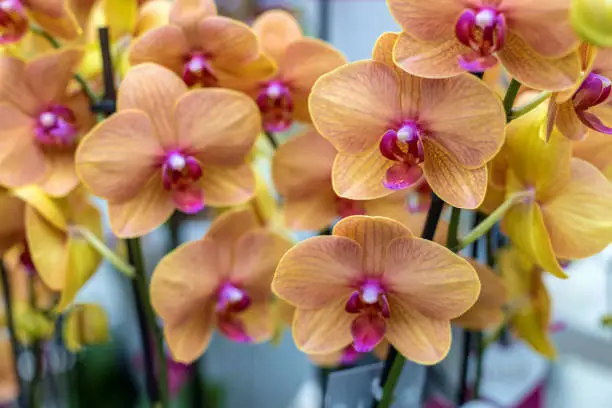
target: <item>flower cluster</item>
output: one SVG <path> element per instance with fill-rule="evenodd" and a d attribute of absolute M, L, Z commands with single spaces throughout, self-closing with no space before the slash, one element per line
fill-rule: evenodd
<path fill-rule="evenodd" d="M 214 0 L 102 0 L 78 6 L 59 0 L 0 0 L 0 208 L 6 221 L 0 227 L 0 253 L 12 300 L 0 315 L 13 314 L 15 319 L 0 319 L 25 345 L 50 338 L 61 321 L 66 346 L 73 350 L 108 340 L 108 320 L 100 306 L 75 302 L 76 295 L 105 259 L 133 278 L 141 293 L 138 308 L 151 312 L 147 330 L 158 334 L 153 311 L 161 318 L 164 339 L 175 362 L 192 363 L 207 349 L 214 330 L 239 343 L 264 342 L 290 325 L 296 346 L 321 365 L 351 364 L 371 350 L 382 360 L 397 354 L 421 364 L 436 364 L 446 357 L 451 345 L 451 324 L 496 335 L 505 324 L 541 354 L 553 358 L 556 349 L 548 337 L 551 303 L 542 279 L 545 271 L 565 279 L 567 263 L 594 255 L 612 242 L 612 50 L 602 47 L 606 35 L 585 35 L 585 5 L 570 7 L 570 0 L 388 0 L 389 9 L 402 31 L 379 35 L 369 59 L 349 63 L 331 44 L 305 35 L 297 20 L 287 11 L 271 10 L 259 15 L 250 25 L 218 14 Z M 213 219 L 201 239 L 183 244 L 166 254 L 154 269 L 148 289 L 138 239 L 163 226 L 176 213 Z M 15 396 L 14 377 L 0 364 L 0 398 Z M 460 238 L 458 221 L 470 210 L 482 221 Z M 106 245 L 105 235 L 111 234 L 126 243 L 129 261 Z M 480 241 L 488 244 L 487 258 L 458 252 Z M 8 362 L 9 343 L 0 342 L 0 363 Z M 292 230 L 313 232 L 312 237 L 296 243 Z M 109 27 L 111 35 L 98 44 L 96 28 Z M 109 233 L 105 234 L 101 214 L 108 215 Z"/>

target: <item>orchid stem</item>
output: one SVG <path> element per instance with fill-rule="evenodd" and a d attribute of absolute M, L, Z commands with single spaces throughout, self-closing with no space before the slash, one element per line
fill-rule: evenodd
<path fill-rule="evenodd" d="M 453 207 L 451 213 L 451 218 L 449 226 L 446 244 L 447 248 L 454 248 L 458 246 L 459 242 L 458 236 L 458 232 L 461 215 L 461 209 L 459 208 Z"/>
<path fill-rule="evenodd" d="M 512 195 L 470 232 L 465 236 L 459 240 L 458 246 L 454 248 L 455 252 L 464 248 L 482 236 L 498 222 L 505 214 L 509 209 L 520 201 L 531 196 L 533 194 L 528 191 L 522 191 Z"/>
<path fill-rule="evenodd" d="M 33 376 L 28 391 L 28 408 L 38 408 L 42 406 L 42 372 L 43 368 L 41 339 L 34 338 L 32 345 L 32 353 L 34 357 L 34 365 Z M 35 287 L 35 281 L 34 283 L 35 276 L 29 276 L 28 282 L 29 302 L 32 309 L 36 310 L 37 306 Z"/>
<path fill-rule="evenodd" d="M 512 108 L 516 99 L 519 90 L 521 85 L 520 82 L 513 78 L 509 85 L 505 96 L 503 102 L 504 109 L 506 113 L 507 121 L 510 121 L 512 118 Z"/>
<path fill-rule="evenodd" d="M 516 119 L 530 112 L 536 108 L 553 94 L 549 91 L 545 91 L 540 93 L 537 97 L 525 104 L 511 110 L 510 120 Z"/>
<path fill-rule="evenodd" d="M 132 287 L 135 298 L 144 357 L 147 389 L 150 401 L 154 406 L 158 405 L 163 408 L 169 408 L 169 402 L 166 359 L 163 342 L 163 338 L 154 313 L 150 304 L 145 267 L 139 238 L 126 239 L 129 260 L 135 269 L 135 277 L 132 282 Z M 155 379 L 156 367 L 158 371 L 159 382 Z M 152 344 L 155 350 L 155 356 L 152 349 Z M 151 341 L 151 333 L 153 337 L 153 345 Z M 157 367 L 155 364 L 157 359 Z"/>
<path fill-rule="evenodd" d="M 131 279 L 135 278 L 135 268 L 131 265 L 127 263 L 112 250 L 98 237 L 91 231 L 85 227 L 80 226 L 70 227 L 70 228 L 84 238 L 102 257 L 108 261 L 118 270 Z"/>
<path fill-rule="evenodd" d="M 394 390 L 405 363 L 405 358 L 392 346 L 390 346 L 388 355 L 383 366 L 381 377 L 379 382 L 383 390 L 382 397 L 376 408 L 387 408 L 391 406 L 393 400 Z M 423 231 L 421 237 L 428 240 L 432 240 L 435 234 L 442 212 L 444 205 L 444 201 L 439 198 L 436 194 L 432 193 L 432 199 L 430 207 L 427 214 Z"/>
<path fill-rule="evenodd" d="M 9 334 L 9 338 L 13 356 L 13 368 L 17 382 L 18 400 L 22 401 L 22 386 L 18 370 L 18 365 L 17 365 L 19 353 L 19 346 L 16 335 L 16 329 L 13 310 L 12 295 L 12 290 L 8 276 L 8 274 L 3 261 L 0 260 L 0 274 L 2 290 L 2 295 L 5 303 L 4 307 L 7 326 Z M 21 401 L 19 406 L 24 405 Z"/>
<path fill-rule="evenodd" d="M 49 33 L 43 29 L 39 27 L 35 26 L 30 26 L 30 31 L 35 34 L 43 38 L 48 41 L 53 48 L 57 49 L 61 48 L 61 44 Z M 82 88 L 89 100 L 92 107 L 97 101 L 97 97 L 90 87 L 85 79 L 79 74 L 75 74 L 74 78 L 79 84 Z"/>

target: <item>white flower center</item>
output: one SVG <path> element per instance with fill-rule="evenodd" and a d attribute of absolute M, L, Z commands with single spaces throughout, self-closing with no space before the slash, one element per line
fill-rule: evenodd
<path fill-rule="evenodd" d="M 192 58 L 188 64 L 188 68 L 191 72 L 196 73 L 197 73 L 201 72 L 204 68 L 204 61 L 200 58 Z"/>
<path fill-rule="evenodd" d="M 378 300 L 379 290 L 376 286 L 372 285 L 364 285 L 362 289 L 362 291 L 361 296 L 363 301 L 368 304 L 373 304 L 377 303 Z"/>
<path fill-rule="evenodd" d="M 241 302 L 244 296 L 242 290 L 239 289 L 231 286 L 230 286 L 225 289 L 225 294 L 227 298 L 230 303 L 236 303 Z"/>
<path fill-rule="evenodd" d="M 183 170 L 186 165 L 186 162 L 185 157 L 177 153 L 173 153 L 168 159 L 168 163 L 170 167 L 174 170 L 179 171 Z"/>
<path fill-rule="evenodd" d="M 281 85 L 277 83 L 274 83 L 269 85 L 266 91 L 267 96 L 273 99 L 274 99 L 278 98 L 281 94 L 282 93 L 282 89 Z"/>
<path fill-rule="evenodd" d="M 413 140 L 415 138 L 417 130 L 412 126 L 404 126 L 397 131 L 397 139 L 403 142 L 409 142 Z"/>
<path fill-rule="evenodd" d="M 492 26 L 495 20 L 495 14 L 492 10 L 488 9 L 483 9 L 477 13 L 476 18 L 475 16 L 476 21 L 476 25 L 483 29 Z"/>
<path fill-rule="evenodd" d="M 57 118 L 58 117 L 54 114 L 50 112 L 45 112 L 40 115 L 40 122 L 44 128 L 50 128 L 54 126 L 56 122 Z"/>

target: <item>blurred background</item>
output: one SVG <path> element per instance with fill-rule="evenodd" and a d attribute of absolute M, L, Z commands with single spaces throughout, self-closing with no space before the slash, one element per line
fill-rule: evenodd
<path fill-rule="evenodd" d="M 470 406 L 578 408 L 612 407 L 612 330 L 601 324 L 602 317 L 612 311 L 612 247 L 597 256 L 571 264 L 568 268 L 571 283 L 551 277 L 547 282 L 554 305 L 552 329 L 560 355 L 555 362 L 546 361 L 521 343 L 491 346 L 485 357 L 482 396 L 487 402 Z M 329 375 L 315 366 L 295 348 L 289 332 L 285 332 L 279 344 L 247 345 L 233 343 L 217 335 L 196 368 L 170 363 L 170 388 L 176 397 L 175 407 L 192 407 L 199 398 L 207 403 L 199 406 L 234 408 L 318 408 L 323 406 L 323 387 L 330 389 L 326 405 L 333 408 L 369 408 L 369 401 L 348 400 L 347 393 L 367 395 L 381 365 L 367 360 L 362 367 Z M 113 341 L 109 344 L 89 348 L 77 357 L 51 345 L 45 355 L 45 408 L 65 407 L 112 408 L 147 406 L 138 398 L 144 386 L 138 327 L 129 282 L 108 264 L 104 264 L 79 294 L 78 300 L 100 304 L 109 314 Z M 299 0 L 283 2 L 276 0 L 216 0 L 221 13 L 248 22 L 266 9 L 283 8 L 292 12 L 301 22 L 306 34 L 328 40 L 353 61 L 369 57 L 375 40 L 384 31 L 399 31 L 383 0 Z M 453 349 L 447 359 L 433 369 L 408 364 L 402 377 L 401 396 L 395 407 L 453 407 L 459 385 L 463 333 L 458 330 L 454 335 Z M 203 218 L 182 220 L 175 236 L 163 227 L 142 239 L 148 272 L 174 243 L 201 238 L 209 223 Z M 18 363 L 21 375 L 27 380 L 32 376 L 31 354 L 23 353 Z M 198 370 L 202 388 L 190 382 L 192 369 Z"/>

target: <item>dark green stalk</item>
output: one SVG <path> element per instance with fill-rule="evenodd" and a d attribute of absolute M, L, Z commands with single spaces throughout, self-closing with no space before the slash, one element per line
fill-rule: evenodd
<path fill-rule="evenodd" d="M 43 364 L 42 345 L 39 339 L 35 338 L 32 343 L 31 350 L 34 357 L 34 371 L 28 392 L 28 408 L 38 408 L 42 406 L 42 384 Z M 28 278 L 29 299 L 30 307 L 35 310 L 37 309 L 35 286 L 35 276 L 33 275 Z"/>
<path fill-rule="evenodd" d="M 506 113 L 506 117 L 508 122 L 512 119 L 512 109 L 520 88 L 521 84 L 517 80 L 513 78 L 509 85 L 505 96 L 503 102 L 504 109 Z"/>
<path fill-rule="evenodd" d="M 405 362 L 405 357 L 398 353 L 394 347 L 390 346 L 387 358 L 383 366 L 380 382 L 381 387 L 383 387 L 383 395 L 380 402 L 378 403 L 377 408 L 389 408 L 393 402 L 394 390 Z M 421 237 L 428 240 L 432 240 L 435 234 L 445 202 L 432 192 L 432 201 L 428 211 L 424 227 Z"/>
<path fill-rule="evenodd" d="M 458 233 L 461 214 L 461 209 L 454 207 L 452 209 L 446 244 L 446 247 L 452 250 L 454 248 L 458 247 L 459 243 Z"/>
<path fill-rule="evenodd" d="M 270 143 L 274 149 L 277 149 L 278 147 L 278 143 L 273 133 L 274 132 L 266 131 L 265 130 L 265 134 Z"/>

